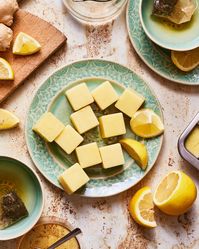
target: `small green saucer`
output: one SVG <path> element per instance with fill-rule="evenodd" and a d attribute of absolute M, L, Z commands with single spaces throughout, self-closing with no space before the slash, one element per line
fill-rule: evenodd
<path fill-rule="evenodd" d="M 152 16 L 153 4 L 154 0 L 141 0 L 139 8 L 140 20 L 143 28 L 146 34 L 153 42 L 162 47 L 166 49 L 180 51 L 185 51 L 193 49 L 199 46 L 199 8 L 197 8 L 190 22 L 185 23 L 180 25 L 176 25 L 157 17 Z M 196 1 L 199 7 L 199 0 Z"/>
<path fill-rule="evenodd" d="M 42 188 L 41 183 L 37 175 L 27 166 L 21 162 L 15 159 L 8 157 L 0 156 L 0 182 L 1 192 L 8 192 L 14 189 L 23 201 L 29 213 L 27 217 L 22 219 L 16 223 L 0 231 L 0 240 L 8 240 L 16 238 L 21 236 L 28 232 L 37 222 L 42 214 L 44 203 L 43 191 Z M 2 189 L 5 188 L 5 191 Z"/>

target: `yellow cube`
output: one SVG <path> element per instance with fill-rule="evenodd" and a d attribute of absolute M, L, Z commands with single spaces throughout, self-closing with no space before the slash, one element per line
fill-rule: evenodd
<path fill-rule="evenodd" d="M 140 108 L 143 103 L 144 103 L 145 99 L 144 97 L 132 89 L 126 89 L 120 97 L 118 101 L 116 102 L 115 107 L 119 109 L 119 110 L 127 115 L 127 116 L 132 117 L 136 111 Z"/>
<path fill-rule="evenodd" d="M 118 143 L 116 144 L 110 145 L 102 147 L 99 148 L 102 160 L 103 168 L 108 169 L 106 168 L 111 168 L 117 166 L 123 165 L 125 161 L 124 162 L 124 158 L 122 148 L 120 144 Z"/>
<path fill-rule="evenodd" d="M 84 185 L 89 181 L 89 178 L 82 168 L 78 163 L 77 163 L 72 166 L 64 171 L 62 175 L 60 175 L 58 179 L 60 183 L 64 189 L 68 194 L 72 194 Z"/>
<path fill-rule="evenodd" d="M 100 154 L 99 149 L 96 142 L 94 142 L 92 143 L 80 146 L 76 148 L 76 152 L 79 163 L 83 169 L 84 168 L 85 168 L 93 166 L 98 164 L 102 162 Z"/>
<path fill-rule="evenodd" d="M 76 130 L 81 134 L 82 134 L 88 131 L 89 130 L 94 128 L 99 125 L 99 123 L 91 107 L 89 106 L 88 106 L 72 114 L 71 115 L 70 117 L 73 124 Z"/>
<path fill-rule="evenodd" d="M 57 136 L 62 132 L 65 127 L 63 123 L 55 117 L 52 113 L 49 112 L 44 114 L 41 117 L 33 127 L 32 129 L 38 134 L 42 137 L 47 141 L 50 142 L 54 141 Z"/>
<path fill-rule="evenodd" d="M 83 138 L 72 126 L 68 125 L 67 125 L 63 131 L 61 133 L 55 140 L 55 141 L 67 154 L 71 154 L 83 140 Z"/>
<path fill-rule="evenodd" d="M 116 92 L 113 87 L 109 81 L 105 81 L 105 82 L 99 85 L 92 93 L 92 95 L 95 101 L 102 111 L 108 107 L 118 100 L 118 96 Z"/>
<path fill-rule="evenodd" d="M 82 83 L 66 91 L 65 93 L 73 109 L 76 111 L 94 102 L 94 100 L 86 84 L 87 83 Z"/>
<path fill-rule="evenodd" d="M 112 114 L 101 116 L 99 119 L 100 127 L 100 131 L 102 138 L 108 138 L 110 137 L 122 135 L 126 133 L 126 130 L 123 115 L 122 113 L 114 113 L 116 114 Z"/>

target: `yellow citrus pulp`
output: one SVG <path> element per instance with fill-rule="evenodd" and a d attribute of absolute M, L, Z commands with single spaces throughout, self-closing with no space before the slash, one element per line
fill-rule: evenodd
<path fill-rule="evenodd" d="M 157 226 L 154 215 L 154 207 L 152 195 L 151 190 L 149 187 L 144 187 L 137 191 L 133 197 L 130 202 L 129 209 L 131 215 L 136 222 L 141 225 L 146 227 L 153 228 Z"/>
<path fill-rule="evenodd" d="M 0 80 L 13 80 L 14 78 L 14 74 L 13 70 L 11 66 L 5 59 L 1 58 L 0 59 Z"/>
<path fill-rule="evenodd" d="M 39 42 L 32 37 L 25 33 L 21 32 L 17 35 L 17 36 L 13 46 L 13 53 L 19 55 L 29 55 L 33 54 L 37 52 L 41 49 L 41 46 Z"/>
<path fill-rule="evenodd" d="M 186 212 L 193 204 L 196 198 L 197 194 L 197 190 L 195 185 L 192 179 L 184 173 L 180 171 L 172 171 L 162 179 L 155 192 L 153 199 L 155 205 L 162 211 L 167 214 L 172 215 L 180 215 Z"/>
<path fill-rule="evenodd" d="M 141 143 L 140 142 L 133 139 L 127 138 L 123 138 L 125 139 L 120 140 L 120 142 L 122 146 L 128 153 L 137 163 L 142 169 L 146 169 L 148 162 L 148 153 L 145 145 Z"/>
<path fill-rule="evenodd" d="M 164 129 L 164 127 L 163 123 L 160 118 L 153 110 L 149 109 L 141 109 L 134 114 L 130 122 L 130 125 L 133 132 L 137 135 L 141 137 L 148 138 L 154 137 L 159 135 L 163 133 Z"/>
<path fill-rule="evenodd" d="M 174 64 L 181 70 L 187 72 L 192 70 L 198 66 L 199 66 L 199 46 L 198 48 L 188 51 L 172 51 L 171 54 L 171 58 Z"/>
<path fill-rule="evenodd" d="M 8 111 L 4 109 L 0 109 L 0 130 L 4 130 L 9 129 L 16 127 L 19 123 L 19 120 L 15 115 Z"/>

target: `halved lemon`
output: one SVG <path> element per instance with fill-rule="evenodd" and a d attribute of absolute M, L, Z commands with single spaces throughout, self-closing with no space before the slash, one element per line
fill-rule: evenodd
<path fill-rule="evenodd" d="M 120 142 L 122 146 L 128 153 L 137 163 L 142 169 L 146 169 L 148 162 L 148 153 L 145 145 L 141 143 L 140 142 L 133 139 L 127 138 L 123 138 L 125 139 L 120 140 Z"/>
<path fill-rule="evenodd" d="M 174 64 L 181 70 L 187 72 L 192 70 L 198 66 L 199 66 L 199 46 L 198 48 L 188 51 L 172 51 L 171 53 L 171 57 Z"/>
<path fill-rule="evenodd" d="M 0 80 L 13 80 L 14 78 L 14 73 L 12 68 L 10 64 L 5 59 L 1 58 L 0 59 Z"/>
<path fill-rule="evenodd" d="M 160 118 L 153 110 L 149 109 L 141 109 L 134 114 L 130 122 L 130 126 L 133 132 L 137 135 L 144 138 L 149 138 L 157 136 L 163 133 L 164 129 L 164 126 L 162 121 Z"/>
<path fill-rule="evenodd" d="M 187 175 L 184 173 L 180 171 L 172 171 L 167 175 L 165 176 L 158 186 L 156 190 L 154 195 L 153 200 L 156 206 L 162 211 L 167 214 L 172 215 L 180 215 L 186 212 L 193 204 L 197 196 L 197 190 L 195 184 L 191 178 Z"/>
<path fill-rule="evenodd" d="M 129 209 L 131 215 L 136 222 L 141 225 L 146 227 L 153 228 L 157 226 L 154 215 L 154 207 L 152 195 L 151 190 L 149 187 L 143 187 L 135 193 L 130 202 Z"/>
<path fill-rule="evenodd" d="M 0 130 L 4 130 L 9 129 L 16 127 L 19 123 L 19 120 L 15 115 L 8 111 L 4 109 L 0 109 Z"/>
<path fill-rule="evenodd" d="M 14 43 L 13 48 L 13 54 L 22 55 L 29 55 L 33 54 L 37 52 L 41 49 L 41 45 L 40 44 L 37 40 L 25 33 L 21 32 L 17 35 L 17 36 Z"/>

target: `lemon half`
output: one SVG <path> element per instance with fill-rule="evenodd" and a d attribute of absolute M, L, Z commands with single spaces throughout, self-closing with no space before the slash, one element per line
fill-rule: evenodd
<path fill-rule="evenodd" d="M 130 125 L 133 132 L 137 135 L 144 138 L 149 138 L 157 136 L 163 133 L 164 129 L 164 126 L 162 121 L 160 118 L 153 110 L 149 109 L 141 109 L 134 114 L 130 122 Z"/>
<path fill-rule="evenodd" d="M 1 58 L 0 59 L 0 80 L 13 80 L 14 78 L 14 74 L 13 70 L 11 66 L 5 59 Z"/>
<path fill-rule="evenodd" d="M 140 142 L 133 139 L 127 138 L 123 138 L 125 139 L 120 140 L 120 142 L 122 146 L 128 153 L 137 163 L 142 169 L 146 169 L 148 162 L 148 153 L 145 145 L 141 143 Z"/>
<path fill-rule="evenodd" d="M 17 35 L 17 36 L 13 46 L 13 54 L 22 55 L 29 55 L 33 54 L 37 52 L 41 49 L 41 45 L 40 44 L 37 40 L 25 33 L 21 32 Z"/>
<path fill-rule="evenodd" d="M 19 120 L 15 115 L 8 111 L 4 109 L 0 109 L 0 130 L 4 130 L 9 129 L 16 127 L 19 123 Z"/>
<path fill-rule="evenodd" d="M 129 209 L 131 215 L 136 222 L 141 225 L 146 227 L 153 228 L 157 226 L 154 215 L 154 207 L 152 195 L 151 190 L 149 187 L 144 187 L 137 191 L 133 197 L 130 202 Z"/>
<path fill-rule="evenodd" d="M 184 173 L 180 171 L 172 171 L 162 179 L 155 192 L 153 199 L 156 206 L 162 211 L 167 214 L 172 215 L 180 215 L 186 212 L 193 204 L 197 196 L 197 190 L 195 185 L 191 178 Z"/>
<path fill-rule="evenodd" d="M 199 46 L 198 48 L 188 51 L 172 51 L 171 53 L 171 57 L 174 64 L 181 70 L 187 72 L 192 70 L 198 66 L 199 66 Z"/>

